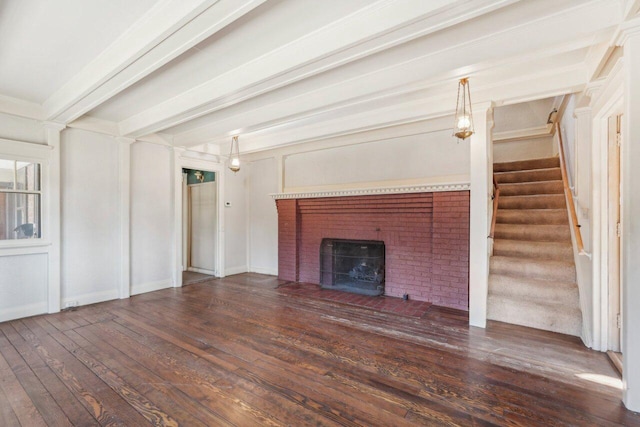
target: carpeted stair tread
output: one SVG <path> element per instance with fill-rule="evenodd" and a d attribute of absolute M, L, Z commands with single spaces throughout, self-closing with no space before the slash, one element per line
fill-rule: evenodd
<path fill-rule="evenodd" d="M 490 259 L 490 267 L 487 314 L 490 319 L 577 336 L 581 335 L 582 319 L 568 216 L 559 158 L 552 157 L 494 164 L 494 178 L 500 189 L 493 244 L 493 255 Z"/>
<path fill-rule="evenodd" d="M 529 241 L 558 242 L 571 242 L 570 228 L 566 225 L 540 225 L 510 224 L 496 223 L 495 230 L 494 239 L 523 240 Z"/>
<path fill-rule="evenodd" d="M 551 157 L 549 158 L 543 158 L 509 162 L 495 163 L 494 162 L 493 169 L 494 172 L 500 172 L 522 170 L 542 169 L 559 167 L 560 165 L 558 157 Z"/>
<path fill-rule="evenodd" d="M 506 296 L 520 300 L 526 300 L 538 303 L 547 303 L 553 305 L 575 309 L 579 309 L 579 298 L 577 285 L 573 282 L 569 282 L 545 280 L 519 276 L 512 276 L 497 274 L 491 274 L 489 277 L 489 290 L 491 295 L 497 295 Z"/>
<path fill-rule="evenodd" d="M 552 181 L 527 182 L 499 184 L 500 192 L 500 198 L 507 196 L 520 196 L 529 195 L 552 194 L 563 194 L 564 190 L 562 181 L 558 180 L 554 180 Z"/>
<path fill-rule="evenodd" d="M 568 308 L 562 307 L 560 310 L 556 305 L 523 300 L 501 295 L 489 295 L 488 300 L 488 308 L 487 317 L 491 320 L 500 321 L 555 332 L 576 336 L 581 336 L 582 320 L 581 310 L 574 308 Z"/>
<path fill-rule="evenodd" d="M 570 242 L 541 242 L 521 240 L 495 239 L 493 246 L 493 254 L 496 256 L 505 256 L 538 259 L 546 259 L 573 262 L 573 249 Z"/>
<path fill-rule="evenodd" d="M 498 184 L 509 183 L 534 182 L 560 180 L 562 179 L 561 171 L 559 167 L 554 168 L 517 171 L 511 171 L 494 173 L 495 180 Z"/>
<path fill-rule="evenodd" d="M 500 208 L 497 212 L 496 222 L 503 224 L 524 224 L 555 225 L 568 224 L 568 216 L 566 209 L 522 209 L 500 210 Z"/>
<path fill-rule="evenodd" d="M 507 209 L 566 209 L 565 194 L 540 194 L 520 196 L 504 196 L 501 194 L 498 200 L 498 207 L 500 210 Z"/>
<path fill-rule="evenodd" d="M 567 282 L 576 282 L 575 269 L 574 262 L 538 259 L 531 259 L 516 257 L 499 256 L 493 255 L 490 260 L 490 270 L 491 274 L 519 276 L 538 279 Z"/>

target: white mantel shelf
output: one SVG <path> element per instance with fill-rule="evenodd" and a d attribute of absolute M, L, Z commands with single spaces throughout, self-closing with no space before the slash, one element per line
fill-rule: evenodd
<path fill-rule="evenodd" d="M 365 188 L 323 191 L 296 192 L 274 193 L 269 195 L 275 200 L 286 199 L 293 199 L 316 198 L 376 195 L 392 194 L 415 193 L 455 191 L 465 191 L 470 189 L 470 184 L 467 182 L 461 182 L 457 183 L 450 183 L 423 185 L 402 186 L 390 187 Z"/>

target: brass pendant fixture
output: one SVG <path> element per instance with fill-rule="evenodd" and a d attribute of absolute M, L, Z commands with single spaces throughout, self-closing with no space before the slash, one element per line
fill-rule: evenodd
<path fill-rule="evenodd" d="M 469 81 L 468 78 L 463 78 L 459 80 L 458 89 L 454 127 L 454 131 L 453 135 L 463 140 L 470 136 L 474 133 L 473 119 L 471 105 Z"/>
<path fill-rule="evenodd" d="M 229 162 L 228 166 L 230 170 L 237 173 L 240 169 L 239 146 L 238 137 L 237 135 L 232 137 L 231 148 L 230 146 Z"/>

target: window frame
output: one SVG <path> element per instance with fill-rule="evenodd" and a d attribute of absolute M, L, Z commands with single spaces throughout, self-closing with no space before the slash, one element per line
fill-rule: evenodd
<path fill-rule="evenodd" d="M 51 158 L 52 147 L 47 145 L 10 140 L 0 138 L 0 158 L 4 160 L 34 163 L 40 164 L 40 190 L 0 190 L 6 194 L 38 194 L 40 197 L 39 209 L 40 219 L 40 228 L 38 237 L 26 239 L 10 239 L 0 240 L 0 256 L 5 255 L 16 255 L 22 253 L 19 248 L 35 248 L 50 245 L 49 188 L 49 166 Z"/>

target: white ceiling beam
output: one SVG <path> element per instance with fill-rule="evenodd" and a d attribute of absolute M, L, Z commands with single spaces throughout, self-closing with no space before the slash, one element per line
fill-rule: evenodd
<path fill-rule="evenodd" d="M 159 3 L 131 28 L 48 99 L 43 105 L 47 119 L 65 122 L 71 122 L 148 75 L 255 8 L 267 0 L 164 0 Z"/>
<path fill-rule="evenodd" d="M 434 89 L 428 98 L 421 98 L 365 110 L 344 111 L 338 114 L 290 127 L 274 128 L 261 130 L 254 133 L 249 133 L 241 135 L 241 150 L 244 154 L 255 152 L 368 131 L 422 121 L 447 115 L 452 117 L 455 106 L 455 87 L 444 86 Z M 529 101 L 580 91 L 586 85 L 586 74 L 583 66 L 574 66 L 563 69 L 557 69 L 544 73 L 522 74 L 510 79 L 505 79 L 498 76 L 472 88 L 473 103 L 480 103 L 501 98 L 503 105 Z M 229 138 L 222 138 L 211 142 L 221 144 L 221 152 L 226 152 Z"/>
<path fill-rule="evenodd" d="M 197 120 L 206 125 L 176 134 L 175 143 L 182 145 L 190 145 L 223 138 L 231 134 L 252 132 L 271 127 L 293 126 L 301 121 L 317 119 L 322 115 L 350 107 L 365 109 L 375 102 L 392 103 L 394 98 L 421 96 L 421 91 L 448 83 L 460 76 L 449 70 L 448 66 L 460 67 L 477 54 L 494 46 L 511 45 L 500 50 L 501 59 L 489 60 L 480 56 L 476 64 L 467 64 L 464 68 L 465 75 L 471 75 L 474 81 L 485 73 L 492 73 L 508 78 L 509 74 L 532 73 L 536 70 L 563 69 L 570 65 L 582 64 L 582 56 L 569 57 L 567 53 L 588 47 L 593 43 L 593 36 L 589 35 L 563 43 L 558 41 L 550 48 L 546 47 L 550 40 L 557 40 L 562 33 L 545 32 L 546 36 L 528 40 L 522 44 L 511 44 L 511 40 L 523 38 L 532 30 L 528 26 L 511 32 L 500 33 L 491 37 L 473 40 L 468 43 L 410 60 L 402 64 L 378 70 L 333 84 L 327 84 L 320 88 L 316 81 L 303 91 L 292 92 L 285 98 L 274 91 L 273 98 L 281 98 L 275 101 L 267 95 L 253 101 L 248 106 L 238 105 Z M 417 83 L 402 84 L 411 73 L 421 77 Z M 432 77 L 427 73 L 436 73 Z"/>
<path fill-rule="evenodd" d="M 413 0 L 378 0 L 367 7 L 289 43 L 239 67 L 216 77 L 174 98 L 120 122 L 121 133 L 134 136 L 165 129 L 201 116 L 210 112 L 309 77 L 461 22 L 516 2 L 512 0 L 480 0 L 472 3 L 449 0 L 418 1 Z"/>

